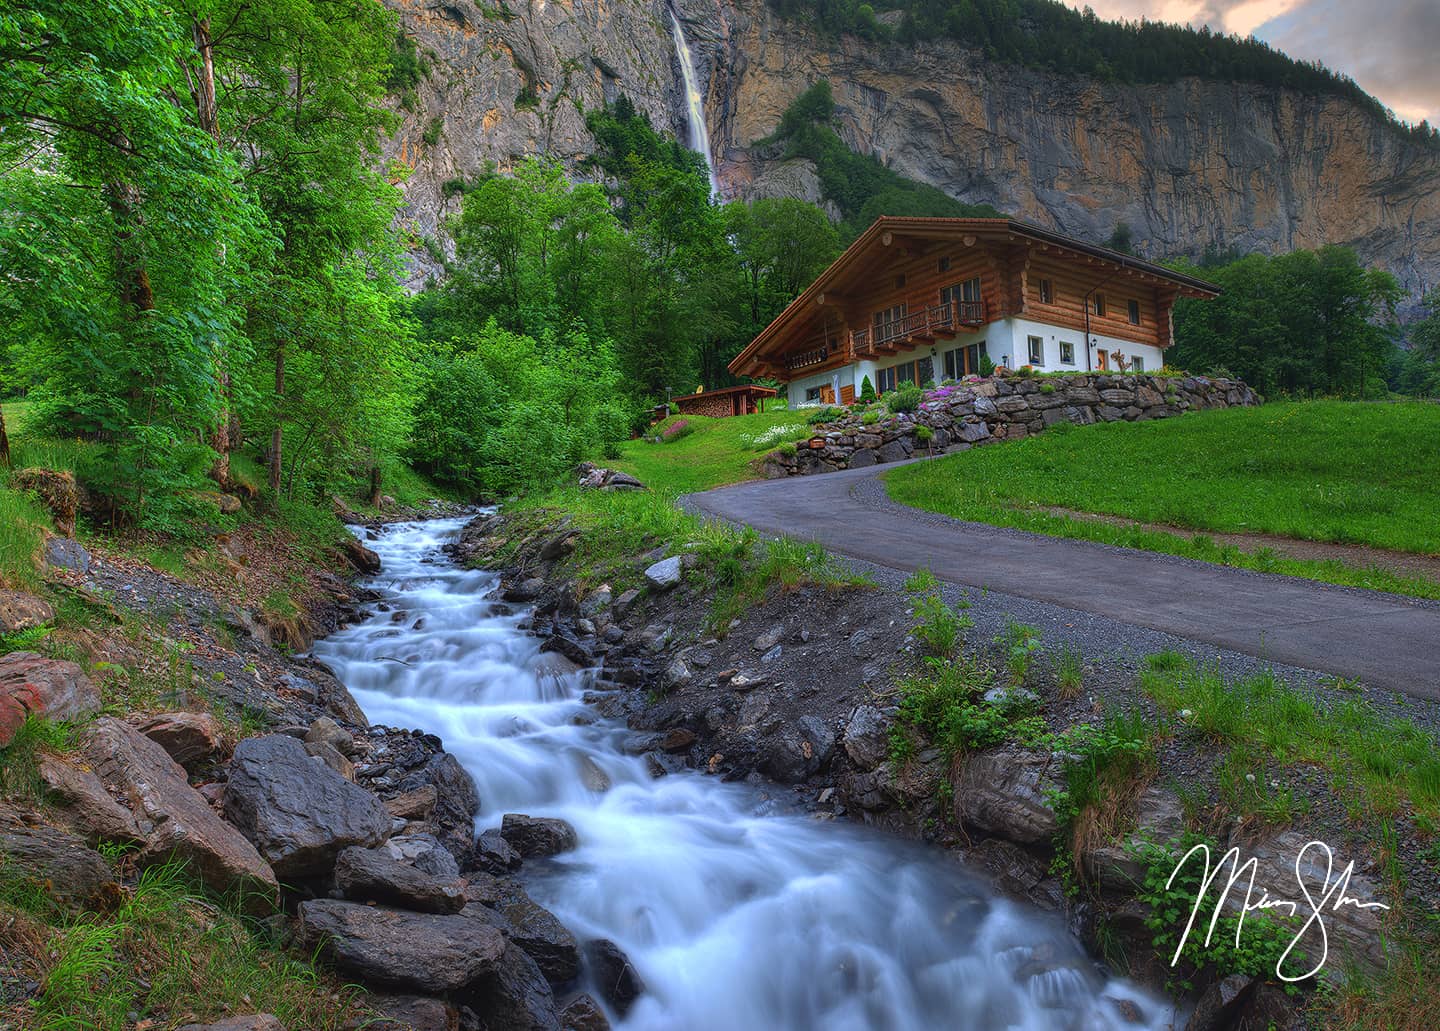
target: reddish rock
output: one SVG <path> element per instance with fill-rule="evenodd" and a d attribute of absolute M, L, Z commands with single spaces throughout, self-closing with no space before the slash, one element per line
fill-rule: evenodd
<path fill-rule="evenodd" d="M 211 714 L 194 712 L 173 712 L 152 716 L 140 723 L 137 729 L 149 739 L 161 745 L 173 760 L 188 770 L 193 770 L 208 763 L 225 759 L 230 749 L 223 724 Z"/>
<path fill-rule="evenodd" d="M 101 701 L 98 689 L 77 664 L 49 659 L 32 652 L 14 652 L 0 657 L 0 747 L 8 744 L 29 715 L 43 716 L 53 720 L 73 720 L 99 710 Z"/>
<path fill-rule="evenodd" d="M 47 602 L 33 595 L 16 591 L 0 590 L 0 633 L 13 633 L 46 625 L 54 620 L 55 614 L 53 607 Z"/>
<path fill-rule="evenodd" d="M 103 716 L 88 730 L 81 751 L 107 789 L 127 800 L 145 837 L 139 859 L 141 866 L 175 857 L 188 861 L 191 871 L 218 891 L 242 889 L 255 909 L 273 907 L 279 890 L 274 872 L 243 834 L 216 814 L 204 797 L 189 785 L 185 771 L 160 746 L 123 721 Z"/>

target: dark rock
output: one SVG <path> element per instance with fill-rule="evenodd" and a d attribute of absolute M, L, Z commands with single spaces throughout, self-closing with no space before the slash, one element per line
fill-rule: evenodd
<path fill-rule="evenodd" d="M 1237 1025 L 1237 1019 L 1255 982 L 1249 975 L 1233 974 L 1209 986 L 1202 995 L 1185 1027 L 1185 1031 L 1227 1031 Z"/>
<path fill-rule="evenodd" d="M 291 737 L 275 734 L 241 741 L 231 763 L 224 805 L 225 816 L 246 835 L 282 878 L 303 878 L 330 874 L 339 851 L 351 845 L 371 847 L 388 838 L 392 818 L 375 797 L 327 767 L 311 759 L 300 742 Z"/>
<path fill-rule="evenodd" d="M 844 749 L 851 760 L 859 769 L 866 771 L 874 769 L 888 756 L 890 746 L 889 723 L 881 712 L 872 705 L 860 705 L 852 714 L 848 723 L 844 740 Z"/>
<path fill-rule="evenodd" d="M 559 985 L 573 980 L 579 973 L 579 953 L 575 938 L 552 913 L 532 900 L 527 893 L 517 884 L 511 886 L 494 908 L 510 922 L 509 938 L 529 955 L 552 984 Z"/>
<path fill-rule="evenodd" d="M 345 898 L 359 902 L 375 902 L 392 905 L 418 912 L 444 914 L 459 912 L 467 902 L 458 880 L 447 882 L 393 858 L 385 851 L 349 847 L 340 852 L 334 871 L 335 885 Z"/>
<path fill-rule="evenodd" d="M 482 871 L 493 874 L 505 874 L 519 869 L 523 861 L 523 856 L 508 842 L 502 836 L 498 829 L 490 829 L 480 834 L 474 846 L 472 858 L 473 867 Z"/>
<path fill-rule="evenodd" d="M 51 828 L 28 828 L 0 828 L 0 867 L 4 867 L 7 880 L 17 880 L 22 884 L 29 882 L 40 889 L 44 896 L 66 907 L 107 911 L 121 900 L 123 893 L 109 865 L 79 837 Z"/>
<path fill-rule="evenodd" d="M 460 867 L 452 853 L 433 835 L 423 834 L 408 834 L 392 837 L 381 846 L 390 857 L 407 864 L 442 881 L 453 881 L 460 876 Z"/>
<path fill-rule="evenodd" d="M 442 1000 L 413 995 L 387 996 L 372 996 L 366 1000 L 371 1008 L 379 1015 L 379 1019 L 363 1023 L 363 1031 L 460 1031 L 460 1013 L 454 1006 Z"/>
<path fill-rule="evenodd" d="M 552 988 L 534 961 L 517 945 L 512 943 L 507 945 L 496 963 L 479 978 L 468 993 L 469 1003 L 479 1016 L 486 1031 L 558 1031 L 561 1024 Z"/>
<path fill-rule="evenodd" d="M 1051 771 L 1052 759 L 1047 753 L 1029 751 L 1015 746 L 1007 746 L 973 756 L 967 765 L 955 795 L 955 815 L 966 824 L 1020 843 L 1035 843 L 1048 840 L 1058 831 L 1058 821 L 1044 794 L 1054 786 Z"/>
<path fill-rule="evenodd" d="M 195 712 L 175 712 L 152 716 L 140 723 L 137 728 L 142 734 L 161 745 L 174 761 L 192 772 L 212 762 L 224 760 L 229 750 L 229 743 L 223 726 L 212 714 Z"/>
<path fill-rule="evenodd" d="M 908 456 L 901 442 L 897 440 L 884 444 L 873 452 L 878 463 L 886 463 L 902 461 Z"/>
<path fill-rule="evenodd" d="M 307 742 L 302 745 L 307 755 L 322 762 L 326 766 L 347 780 L 353 782 L 356 776 L 354 764 L 329 743 L 323 741 L 315 742 Z"/>
<path fill-rule="evenodd" d="M 304 739 L 308 743 L 326 743 L 347 757 L 354 755 L 356 747 L 353 735 L 341 727 L 333 720 L 328 717 L 320 717 L 313 722 L 307 732 Z"/>
<path fill-rule="evenodd" d="M 560 1014 L 560 1025 L 563 1031 L 611 1031 L 611 1025 L 599 1005 L 590 995 L 582 993 L 571 1000 L 565 1005 Z"/>
<path fill-rule="evenodd" d="M 45 541 L 44 554 L 46 564 L 53 568 L 72 571 L 84 574 L 90 571 L 92 560 L 90 553 L 78 541 L 68 537 L 51 536 Z"/>
<path fill-rule="evenodd" d="M 383 804 L 389 813 L 398 819 L 423 821 L 429 819 L 433 814 L 438 801 L 438 792 L 434 784 L 427 784 L 385 800 Z"/>
<path fill-rule="evenodd" d="M 797 783 L 817 772 L 828 762 L 835 746 L 835 736 L 826 723 L 817 717 L 806 715 L 764 739 L 760 744 L 757 768 L 764 774 L 781 783 Z"/>
<path fill-rule="evenodd" d="M 449 753 L 442 753 L 429 759 L 421 769 L 411 772 L 396 785 L 401 792 L 413 791 L 430 784 L 436 788 L 437 796 L 434 818 L 443 830 L 442 840 L 458 854 L 464 854 L 470 847 L 474 838 L 474 819 L 480 808 L 481 800 L 474 781 L 455 756 Z"/>
<path fill-rule="evenodd" d="M 572 850 L 578 846 L 578 838 L 574 828 L 567 822 L 557 818 L 535 817 L 513 813 L 503 815 L 500 836 L 524 858 L 531 858 L 551 856 Z"/>
<path fill-rule="evenodd" d="M 183 1025 L 178 1031 L 287 1031 L 281 1021 L 272 1014 L 259 1014 L 227 1017 L 212 1023 Z"/>
<path fill-rule="evenodd" d="M 593 654 L 574 638 L 563 634 L 556 634 L 546 639 L 542 644 L 540 649 L 542 653 L 554 652 L 560 654 L 580 668 L 584 668 L 593 664 Z"/>
<path fill-rule="evenodd" d="M 78 665 L 72 662 L 53 660 L 32 652 L 20 651 L 0 655 L 0 747 L 9 744 L 29 715 L 39 716 L 58 721 L 74 720 L 98 711 L 101 701 L 99 690 Z"/>
<path fill-rule="evenodd" d="M 80 751 L 107 790 L 127 802 L 145 839 L 138 860 L 142 866 L 177 858 L 188 862 L 190 872 L 219 892 L 241 891 L 252 907 L 263 908 L 277 901 L 278 887 L 274 871 L 242 833 L 215 813 L 206 799 L 190 786 L 185 772 L 161 747 L 125 722 L 102 716 L 85 732 Z"/>
<path fill-rule="evenodd" d="M 377 554 L 353 537 L 348 537 L 341 546 L 346 558 L 356 570 L 365 575 L 373 575 L 379 573 L 381 569 L 381 560 Z"/>
<path fill-rule="evenodd" d="M 300 935 L 307 948 L 319 948 L 322 955 L 342 971 L 373 983 L 414 990 L 424 994 L 440 994 L 462 990 L 493 970 L 508 946 L 501 931 L 463 913 L 451 915 L 420 914 L 330 899 L 313 899 L 299 906 Z"/>
<path fill-rule="evenodd" d="M 695 743 L 697 738 L 694 732 L 686 728 L 678 727 L 670 729 L 661 739 L 659 745 L 663 751 L 674 754 L 688 751 Z"/>
<path fill-rule="evenodd" d="M 605 1000 L 623 1017 L 646 990 L 644 982 L 626 955 L 615 942 L 608 939 L 595 939 L 585 942 L 582 948 L 585 969 Z"/>
<path fill-rule="evenodd" d="M 507 601 L 522 603 L 534 601 L 544 591 L 545 585 L 544 580 L 538 577 L 532 577 L 505 589 L 502 595 L 503 599 Z"/>

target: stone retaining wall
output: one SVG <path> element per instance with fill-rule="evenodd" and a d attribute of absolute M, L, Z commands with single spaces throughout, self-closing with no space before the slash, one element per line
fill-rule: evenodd
<path fill-rule="evenodd" d="M 866 426 L 863 409 L 857 408 L 835 422 L 816 426 L 809 441 L 767 454 L 757 464 L 765 478 L 816 473 L 901 461 L 915 454 L 952 452 L 1001 441 L 1022 439 L 1063 421 L 1077 424 L 1166 418 L 1190 411 L 1259 405 L 1262 398 L 1240 380 L 1196 376 L 1178 377 L 1114 374 L 1079 374 L 1071 376 L 1028 378 L 1013 375 L 974 380 L 930 391 L 915 413 L 887 414 Z M 922 425 L 932 432 L 929 442 L 920 440 Z"/>

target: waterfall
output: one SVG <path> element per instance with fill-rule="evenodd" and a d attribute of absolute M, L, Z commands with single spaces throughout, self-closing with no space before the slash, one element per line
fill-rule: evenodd
<path fill-rule="evenodd" d="M 688 114 L 687 118 L 688 134 L 687 144 L 690 150 L 703 154 L 709 176 L 712 197 L 718 198 L 720 194 L 704 111 L 703 100 L 699 87 L 692 55 L 677 13 L 672 9 L 670 13 L 673 37 L 681 70 Z"/>

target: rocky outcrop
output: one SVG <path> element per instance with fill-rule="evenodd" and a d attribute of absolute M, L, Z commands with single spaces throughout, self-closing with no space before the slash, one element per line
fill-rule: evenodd
<path fill-rule="evenodd" d="M 495 967 L 508 946 L 503 933 L 481 920 L 461 914 L 449 915 L 422 914 L 330 899 L 317 899 L 302 903 L 299 909 L 301 939 L 315 947 L 339 969 L 370 982 L 434 996 L 465 989 Z"/>
<path fill-rule="evenodd" d="M 989 378 L 972 377 L 961 383 L 929 391 L 916 411 L 873 418 L 876 413 L 854 409 L 834 422 L 813 427 L 810 438 L 766 455 L 756 465 L 763 476 L 771 478 L 865 467 L 904 460 L 919 455 L 964 451 L 972 447 L 1023 439 L 1058 424 L 1090 425 L 1098 422 L 1143 421 L 1177 416 L 1190 411 L 1256 405 L 1261 399 L 1247 385 L 1235 380 L 1199 376 L 1083 375 L 1036 378 L 1017 375 L 999 375 Z"/>
<path fill-rule="evenodd" d="M 385 851 L 349 847 L 340 853 L 334 872 L 336 890 L 349 900 L 393 905 L 420 913 L 449 914 L 459 912 L 466 904 L 465 896 L 457 878 L 446 881 L 395 858 Z"/>
<path fill-rule="evenodd" d="M 9 634 L 45 626 L 54 620 L 56 614 L 52 605 L 43 599 L 24 592 L 5 590 L 0 590 L 0 634 Z"/>
<path fill-rule="evenodd" d="M 181 766 L 192 771 L 212 762 L 224 760 L 230 748 L 224 728 L 212 714 L 193 712 L 171 712 L 148 717 L 137 726 L 140 732 L 163 747 L 168 754 Z"/>
<path fill-rule="evenodd" d="M 35 653 L 21 651 L 0 655 L 0 748 L 10 743 L 28 716 L 35 716 L 57 721 L 73 720 L 97 711 L 102 703 L 99 690 L 78 665 L 72 662 L 49 659 Z"/>
<path fill-rule="evenodd" d="M 103 716 L 88 729 L 80 750 L 106 789 L 129 804 L 144 841 L 139 857 L 142 865 L 178 858 L 187 862 L 191 871 L 217 892 L 240 890 L 254 909 L 274 905 L 278 888 L 274 870 L 238 830 L 217 815 L 202 795 L 189 785 L 185 772 L 160 746 L 123 721 Z"/>
<path fill-rule="evenodd" d="M 504 814 L 499 835 L 524 858 L 553 856 L 577 848 L 578 838 L 575 829 L 566 821 L 556 818 L 541 818 L 518 814 Z"/>
<path fill-rule="evenodd" d="M 1405 139 L 1372 112 L 1340 97 L 1308 95 L 1245 83 L 1192 79 L 1133 87 L 995 62 L 955 40 L 928 40 L 909 47 L 852 38 L 822 39 L 802 23 L 779 18 L 764 0 L 676 0 L 695 61 L 721 188 L 726 197 L 792 196 L 819 202 L 822 193 L 814 167 L 761 144 L 799 93 L 821 77 L 830 80 L 837 102 L 837 130 L 851 148 L 965 202 L 984 204 L 1061 232 L 1103 242 L 1121 221 L 1130 224 L 1138 251 L 1148 257 L 1200 253 L 1210 246 L 1272 252 L 1341 242 L 1397 274 L 1412 295 L 1440 279 L 1440 153 Z M 402 125 L 385 143 L 383 161 L 405 164 L 406 214 L 426 244 L 412 255 L 416 283 L 437 272 L 449 241 L 439 226 L 459 209 L 463 187 L 492 163 L 503 173 L 529 154 L 549 154 L 579 173 L 595 146 L 582 114 L 623 92 L 657 126 L 685 139 L 686 105 L 664 4 L 659 0 L 513 5 L 495 18 L 475 7 L 428 0 L 386 0 L 417 47 L 423 73 L 394 97 Z"/>
<path fill-rule="evenodd" d="M 19 888 L 29 884 L 39 889 L 51 902 L 88 909 L 109 909 L 121 899 L 122 891 L 112 870 L 102 857 L 79 838 L 51 828 L 0 828 L 0 867 L 7 881 Z"/>
<path fill-rule="evenodd" d="M 224 815 L 249 838 L 282 878 L 291 879 L 329 875 L 340 852 L 350 845 L 369 847 L 381 844 L 390 833 L 391 817 L 377 798 L 308 755 L 300 741 L 286 735 L 277 734 L 243 740 L 236 748 L 224 797 Z"/>

